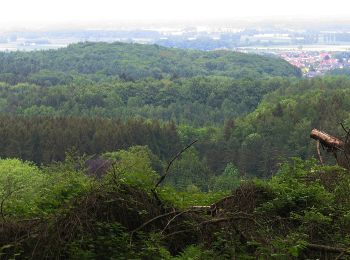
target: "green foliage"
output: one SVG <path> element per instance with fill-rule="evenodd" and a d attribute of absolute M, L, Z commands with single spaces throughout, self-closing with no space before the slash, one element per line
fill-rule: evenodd
<path fill-rule="evenodd" d="M 170 259 L 170 253 L 160 245 L 159 240 L 156 236 L 152 235 L 147 236 L 140 234 L 140 237 L 137 242 L 131 243 L 129 235 L 125 227 L 118 223 L 96 223 L 96 229 L 95 233 L 86 236 L 69 244 L 68 246 L 68 251 L 69 259 L 148 259 Z"/>
<path fill-rule="evenodd" d="M 170 205 L 176 206 L 178 208 L 184 209 L 188 208 L 192 206 L 209 206 L 229 194 L 227 191 L 205 192 L 199 191 L 197 187 L 190 185 L 187 190 L 183 191 L 177 191 L 174 187 L 170 186 L 163 187 L 158 191 L 159 195 L 164 201 Z"/>
<path fill-rule="evenodd" d="M 68 205 L 70 201 L 77 197 L 83 196 L 83 195 L 88 193 L 93 188 L 94 184 L 94 180 L 90 178 L 81 170 L 76 170 L 76 162 L 73 166 L 69 158 L 63 163 L 57 163 L 43 169 L 43 173 L 46 175 L 45 181 L 42 185 L 41 196 L 38 202 L 38 206 L 43 213 L 49 214 L 60 208 L 65 205 Z"/>
<path fill-rule="evenodd" d="M 346 243 L 343 238 L 344 234 L 340 231 L 343 227 L 347 210 L 345 208 L 349 209 L 349 204 L 343 203 L 342 198 L 348 198 L 348 194 L 341 192 L 342 195 L 338 194 L 340 187 L 348 189 L 349 176 L 348 172 L 339 167 L 320 167 L 315 160 L 305 161 L 295 158 L 292 163 L 287 163 L 283 165 L 278 173 L 267 182 L 264 182 L 274 194 L 274 198 L 264 203 L 256 208 L 256 213 L 265 216 L 289 221 L 274 231 L 274 238 L 270 243 L 276 251 L 272 254 L 270 249 L 266 248 L 267 247 L 258 249 L 268 256 L 280 257 L 300 257 L 301 252 L 305 251 L 309 242 L 314 240 L 318 244 Z M 271 232 L 268 229 L 262 232 L 267 234 Z M 257 181 L 258 184 L 263 181 Z"/>
<path fill-rule="evenodd" d="M 134 146 L 126 150 L 121 150 L 117 152 L 113 152 L 105 153 L 103 157 L 112 161 L 112 168 L 108 176 L 109 179 L 137 187 L 141 187 L 145 189 L 149 190 L 154 187 L 156 181 L 159 175 L 153 170 L 152 165 L 152 158 L 154 163 L 160 162 L 151 151 L 147 147 L 143 146 Z"/>
<path fill-rule="evenodd" d="M 349 76 L 350 74 L 350 69 L 348 68 L 344 68 L 340 69 L 336 69 L 332 70 L 327 74 L 332 75 L 336 75 Z"/>
<path fill-rule="evenodd" d="M 171 259 L 178 260 L 198 260 L 213 259 L 214 256 L 210 250 L 207 250 L 200 246 L 196 245 L 191 245 L 187 247 L 179 255 Z"/>
<path fill-rule="evenodd" d="M 235 144 L 235 146 L 228 147 L 227 153 L 235 154 L 231 160 L 238 168 L 241 174 L 244 174 L 262 177 L 266 177 L 276 173 L 280 165 L 285 159 L 297 156 L 303 159 L 308 159 L 317 156 L 314 141 L 310 140 L 308 133 L 314 128 L 325 130 L 335 136 L 342 137 L 344 132 L 339 123 L 343 121 L 346 125 L 349 123 L 350 85 L 350 80 L 342 77 L 325 77 L 291 83 L 287 88 L 280 88 L 274 92 L 266 95 L 255 111 L 243 117 L 236 118 L 234 128 L 230 135 L 230 139 L 225 142 Z M 334 163 L 333 156 L 325 156 L 324 158 L 329 163 Z"/>
<path fill-rule="evenodd" d="M 48 214 L 68 203 L 72 199 L 89 191 L 91 187 L 91 180 L 81 172 L 67 168 L 64 164 L 57 165 L 42 170 L 30 163 L 21 161 L 16 159 L 4 159 L 0 161 L 0 194 L 2 214 L 3 218 L 12 217 L 18 217 Z"/>
<path fill-rule="evenodd" d="M 75 147 L 79 154 L 86 154 L 90 155 L 123 149 L 136 145 L 147 145 L 156 155 L 162 159 L 167 159 L 176 151 L 181 144 L 174 124 L 161 124 L 156 121 L 150 122 L 143 120 L 129 120 L 125 122 L 116 119 L 90 118 L 83 118 L 25 117 L 0 116 L 0 143 L 1 147 L 0 154 L 1 157 L 18 157 L 24 160 L 28 160 L 33 161 L 39 164 L 44 163 L 48 164 L 54 161 L 63 161 L 66 156 L 65 152 Z M 162 171 L 162 167 L 159 162 L 153 160 L 152 163 L 156 171 Z"/>
<path fill-rule="evenodd" d="M 308 243 L 304 240 L 307 238 L 305 235 L 297 233 L 292 233 L 283 238 L 279 237 L 272 241 L 271 245 L 275 248 L 277 252 L 272 254 L 266 254 L 268 255 L 275 258 L 279 259 L 286 258 L 295 258 L 300 257 L 301 252 L 306 248 L 307 244 Z"/>
<path fill-rule="evenodd" d="M 209 190 L 210 182 L 209 170 L 203 164 L 200 159 L 198 153 L 195 148 L 192 147 L 182 154 L 180 159 L 174 162 L 169 174 L 165 182 L 172 185 L 180 190 L 185 190 L 193 185 L 197 186 L 200 190 L 205 191 Z"/>
<path fill-rule="evenodd" d="M 334 196 L 329 192 L 326 189 L 322 184 L 317 181 L 312 183 L 312 186 L 304 182 L 302 178 L 307 178 L 310 173 L 318 170 L 319 168 L 314 160 L 304 162 L 299 159 L 294 159 L 293 164 L 284 164 L 283 166 L 277 175 L 273 177 L 269 183 L 269 187 L 272 189 L 276 196 L 274 199 L 262 205 L 261 209 L 269 211 L 281 216 L 286 216 L 290 217 L 290 214 L 294 214 L 293 217 L 300 212 L 305 216 L 313 213 L 317 214 L 314 210 L 316 209 L 322 212 L 328 212 L 333 209 L 331 206 L 334 202 Z"/>
<path fill-rule="evenodd" d="M 231 191 L 239 186 L 241 179 L 239 175 L 238 169 L 231 163 L 229 163 L 222 174 L 216 177 L 214 177 L 213 186 L 213 190 L 218 191 Z"/>
<path fill-rule="evenodd" d="M 256 77 L 269 75 L 278 76 L 301 76 L 301 71 L 281 59 L 229 51 L 216 51 L 208 52 L 192 50 L 185 50 L 161 47 L 156 45 L 150 45 L 119 43 L 88 43 L 73 44 L 63 49 L 45 51 L 0 53 L 0 81 L 15 82 L 29 81 L 48 86 L 70 82 L 71 76 L 67 76 L 67 73 L 92 75 L 96 77 L 115 77 L 115 75 L 124 80 L 136 80 L 150 77 L 159 79 L 166 77 L 191 77 L 195 75 L 222 75 L 240 78 L 245 76 Z"/>
<path fill-rule="evenodd" d="M 0 89 L 1 100 L 0 105 L 0 112 L 28 116 L 40 115 L 102 117 L 128 119 L 137 117 L 155 119 L 199 126 L 208 125 L 209 121 L 215 124 L 223 123 L 225 119 L 247 113 L 255 109 L 264 95 L 284 86 L 290 80 L 283 80 L 282 76 L 300 77 L 300 70 L 280 59 L 228 51 L 216 51 L 208 52 L 168 48 L 152 45 L 117 43 L 79 43 L 58 50 L 0 53 L 0 82 L 5 82 Z"/>
<path fill-rule="evenodd" d="M 27 162 L 23 162 L 17 159 L 2 159 L 0 162 L 0 192 L 1 214 L 3 218 L 12 217 L 21 217 L 35 214 L 39 211 L 37 203 L 40 197 L 40 191 L 45 180 L 45 177 L 39 169 L 31 163 Z"/>
<path fill-rule="evenodd" d="M 290 80 L 279 78 L 255 79 L 235 79 L 219 76 L 198 76 L 190 78 L 183 78 L 174 80 L 166 79 L 145 79 L 131 82 L 127 82 L 116 79 L 111 80 L 103 79 L 97 82 L 75 79 L 71 83 L 49 87 L 30 84 L 27 82 L 14 85 L 4 85 L 0 90 L 1 97 L 4 101 L 0 107 L 0 112 L 28 116 L 33 116 L 37 115 L 102 117 L 127 119 L 137 117 L 156 119 L 198 126 L 208 125 L 208 121 L 216 125 L 224 122 L 226 118 L 235 117 L 250 112 L 256 108 L 264 95 L 287 85 Z"/>
<path fill-rule="evenodd" d="M 350 178 L 348 172 L 339 167 L 330 166 L 320 167 L 315 160 L 304 161 L 296 158 L 291 162 L 283 164 L 277 174 L 270 179 L 264 180 L 252 180 L 249 186 L 243 182 L 230 194 L 226 192 L 202 192 L 192 184 L 183 191 L 178 191 L 169 185 L 159 187 L 157 192 L 162 203 L 161 208 L 149 192 L 158 176 L 152 168 L 152 162 L 157 159 L 146 146 L 136 146 L 128 149 L 104 154 L 105 158 L 115 161 L 118 168 L 108 174 L 102 180 L 94 180 L 83 175 L 85 157 L 80 157 L 71 151 L 64 163 L 56 163 L 41 169 L 28 163 L 13 159 L 0 160 L 3 193 L 10 187 L 21 187 L 24 194 L 17 194 L 6 201 L 6 217 L 14 217 L 19 220 L 33 215 L 46 216 L 47 224 L 35 226 L 27 243 L 14 245 L 5 235 L 7 231 L 6 221 L 1 220 L 5 228 L 0 239 L 2 255 L 31 255 L 31 248 L 38 243 L 38 234 L 44 232 L 48 236 L 67 235 L 70 239 L 59 241 L 60 248 L 55 248 L 61 257 L 72 259 L 230 259 L 253 259 L 259 257 L 277 259 L 314 257 L 309 248 L 310 243 L 346 248 L 350 245 L 349 222 L 350 205 L 349 200 Z M 232 164 L 228 164 L 222 176 L 239 181 L 237 168 Z M 167 235 L 172 235 L 177 232 L 187 232 L 185 237 L 167 239 Z M 199 209 L 192 206 L 208 206 L 214 205 L 214 211 Z M 56 245 L 47 237 L 49 243 L 42 248 L 49 248 Z M 62 222 L 71 228 L 61 231 Z M 196 151 L 192 149 L 189 153 L 192 159 Z M 7 180 L 12 186 L 5 185 Z M 173 245 L 181 245 L 175 249 Z"/>
<path fill-rule="evenodd" d="M 228 259 L 310 259 L 336 256 L 332 253 L 314 252 L 308 247 L 313 243 L 343 248 L 350 247 L 350 179 L 348 171 L 336 166 L 319 166 L 315 160 L 305 160 L 315 156 L 315 149 L 307 134 L 313 128 L 325 129 L 334 135 L 340 136 L 344 133 L 338 123 L 350 124 L 350 79 L 346 77 L 329 77 L 301 80 L 274 76 L 300 76 L 300 71 L 281 60 L 225 51 L 204 52 L 131 44 L 80 43 L 55 51 L 24 53 L 0 53 L 0 80 L 7 83 L 0 83 L 0 156 L 33 161 L 41 166 L 17 159 L 0 159 L 0 201 L 1 205 L 0 256 L 32 258 L 38 245 L 41 249 L 36 253 L 46 259 L 51 252 L 59 252 L 58 257 L 77 259 Z M 184 146 L 197 138 L 199 141 L 174 161 L 163 183 L 157 190 L 158 198 L 151 191 L 171 157 Z M 95 157 L 104 162 L 108 171 L 97 178 L 88 177 L 89 169 L 88 165 Z M 253 175 L 264 178 L 242 183 L 242 176 L 246 179 Z M 64 153 L 76 146 L 75 153 Z M 290 159 L 296 155 L 303 159 Z"/>

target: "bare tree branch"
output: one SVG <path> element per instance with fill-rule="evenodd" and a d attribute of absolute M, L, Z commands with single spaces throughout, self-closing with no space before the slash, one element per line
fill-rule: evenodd
<path fill-rule="evenodd" d="M 171 160 L 168 164 L 165 172 L 163 176 L 160 177 L 160 178 L 153 189 L 154 192 L 157 188 L 164 180 L 169 173 L 170 168 L 172 164 L 173 164 L 175 160 L 179 158 L 183 152 L 184 152 L 197 142 L 199 140 L 194 140 L 188 145 L 176 154 Z"/>

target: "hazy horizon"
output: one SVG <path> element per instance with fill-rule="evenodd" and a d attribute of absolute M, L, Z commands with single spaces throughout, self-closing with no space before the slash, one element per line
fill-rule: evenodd
<path fill-rule="evenodd" d="M 327 1 L 314 1 L 290 0 L 284 1 L 270 0 L 260 1 L 256 0 L 236 1 L 221 0 L 211 1 L 188 1 L 183 0 L 173 1 L 156 0 L 142 1 L 138 0 L 120 1 L 103 0 L 84 1 L 80 0 L 72 1 L 66 0 L 56 1 L 33 0 L 29 1 L 19 0 L 15 1 L 5 1 L 1 7 L 3 11 L 0 17 L 0 30 L 41 29 L 48 29 L 83 28 L 87 29 L 91 28 L 106 29 L 118 27 L 143 27 L 175 25 L 187 26 L 196 24 L 221 25 L 228 25 L 259 22 L 263 21 L 272 22 L 270 21 L 293 23 L 297 22 L 314 23 L 320 23 L 348 21 L 350 16 L 350 3 L 343 0 L 334 0 L 331 4 Z"/>

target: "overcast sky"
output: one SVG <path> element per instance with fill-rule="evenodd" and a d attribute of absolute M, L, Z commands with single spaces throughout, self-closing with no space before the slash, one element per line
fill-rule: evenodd
<path fill-rule="evenodd" d="M 68 23 L 92 23 L 108 21 L 157 21 L 161 22 L 166 21 L 186 21 L 226 19 L 233 19 L 249 17 L 283 18 L 287 16 L 297 16 L 306 18 L 311 17 L 322 17 L 329 16 L 350 17 L 350 0 L 334 0 L 330 1 L 318 0 L 215 0 L 213 1 L 203 0 L 96 0 L 0 0 L 0 27 L 3 28 L 17 26 L 24 27 Z"/>

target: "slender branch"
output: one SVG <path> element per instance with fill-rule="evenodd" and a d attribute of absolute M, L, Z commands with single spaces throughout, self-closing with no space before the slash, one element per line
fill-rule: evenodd
<path fill-rule="evenodd" d="M 346 130 L 345 126 L 342 124 L 344 123 L 340 123 L 341 126 L 348 136 L 349 132 L 349 130 Z"/>
<path fill-rule="evenodd" d="M 335 259 L 335 260 L 339 260 L 340 259 L 344 256 L 345 252 L 341 252 Z"/>
<path fill-rule="evenodd" d="M 164 217 L 166 217 L 170 215 L 176 214 L 179 212 L 175 211 L 171 211 L 161 215 L 159 215 L 147 221 L 140 226 L 135 229 L 132 232 L 131 230 L 131 234 L 132 234 L 142 229 L 146 226 L 155 221 Z"/>
<path fill-rule="evenodd" d="M 147 221 L 132 231 L 130 232 L 133 233 L 134 233 L 142 229 L 146 226 L 157 220 L 171 215 L 175 215 L 174 219 L 179 216 L 185 213 L 195 212 L 199 212 L 203 211 L 200 209 L 193 208 L 183 211 L 178 211 L 174 210 L 170 212 L 165 213 L 161 215 L 159 215 Z M 171 223 L 169 223 L 165 226 L 167 226 Z M 171 219 L 170 222 L 174 220 L 172 219 Z"/>
<path fill-rule="evenodd" d="M 178 217 L 192 210 L 186 210 L 188 211 L 183 211 L 177 214 L 168 221 L 168 222 L 161 232 L 161 234 L 164 232 L 171 223 L 172 222 Z"/>
<path fill-rule="evenodd" d="M 160 177 L 160 178 L 153 189 L 154 192 L 157 188 L 164 180 L 169 173 L 170 168 L 172 164 L 173 164 L 175 160 L 179 158 L 183 152 L 184 152 L 197 142 L 199 140 L 194 140 L 188 145 L 176 154 L 171 160 L 168 164 L 165 172 L 163 176 Z"/>

